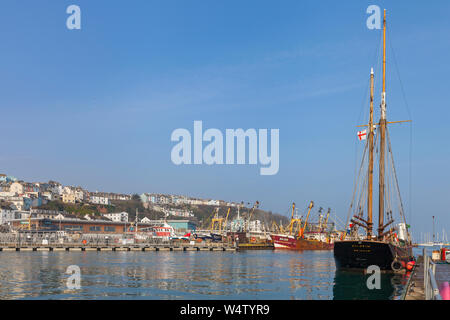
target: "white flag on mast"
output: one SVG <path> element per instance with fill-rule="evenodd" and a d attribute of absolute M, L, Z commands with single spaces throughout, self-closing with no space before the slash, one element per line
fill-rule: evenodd
<path fill-rule="evenodd" d="M 358 131 L 357 135 L 359 140 L 362 141 L 362 140 L 366 140 L 367 136 L 367 130 L 362 130 L 364 131 Z"/>

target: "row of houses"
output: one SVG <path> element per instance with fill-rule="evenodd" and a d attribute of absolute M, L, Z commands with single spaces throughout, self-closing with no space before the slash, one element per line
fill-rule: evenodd
<path fill-rule="evenodd" d="M 5 224 L 12 220 L 17 219 L 27 219 L 31 218 L 42 219 L 51 219 L 60 220 L 67 219 L 96 220 L 108 221 L 121 222 L 129 222 L 129 214 L 126 212 L 110 213 L 104 214 L 99 216 L 86 214 L 85 216 L 81 218 L 76 215 L 63 211 L 50 210 L 46 210 L 37 208 L 33 208 L 28 211 L 22 211 L 10 209 L 0 208 L 0 225 Z"/>
<path fill-rule="evenodd" d="M 222 200 L 206 199 L 191 198 L 191 197 L 175 195 L 157 194 L 144 193 L 140 195 L 140 197 L 142 202 L 151 204 L 156 205 L 193 205 L 220 206 L 238 207 L 240 204 L 233 202 L 227 202 Z"/>
<path fill-rule="evenodd" d="M 112 200 L 131 200 L 132 196 L 127 194 L 123 194 L 103 192 L 91 192 L 78 186 L 64 186 L 60 183 L 55 181 L 29 183 L 19 180 L 14 177 L 0 174 L 0 200 L 8 201 L 13 203 L 16 210 L 28 210 L 32 207 L 40 206 L 48 201 L 60 200 L 65 203 L 89 203 L 99 205 L 110 205 Z M 190 205 L 223 206 L 236 207 L 240 205 L 239 203 L 210 199 L 201 199 L 177 195 L 173 195 L 149 193 L 144 193 L 140 195 L 141 200 L 144 204 L 161 205 Z M 174 215 L 189 216 L 188 212 L 174 212 Z"/>
<path fill-rule="evenodd" d="M 30 210 L 30 208 L 40 206 L 50 201 L 59 200 L 65 203 L 73 204 L 78 203 L 89 203 L 99 205 L 110 205 L 112 200 L 130 200 L 132 195 L 114 193 L 98 192 L 90 192 L 80 187 L 68 186 L 64 186 L 60 183 L 55 181 L 43 182 L 37 182 L 31 183 L 18 180 L 14 177 L 0 174 L 0 200 L 12 203 L 12 209 L 19 210 Z"/>
<path fill-rule="evenodd" d="M 189 220 L 150 220 L 147 216 L 137 221 L 128 222 L 128 213 L 124 212 L 107 214 L 100 216 L 89 216 L 79 217 L 65 212 L 33 209 L 32 211 L 21 211 L 4 209 L 0 209 L 0 225 L 4 225 L 14 230 L 43 231 L 60 231 L 79 232 L 87 234 L 116 234 L 146 230 L 159 224 L 167 223 L 173 227 L 177 232 L 185 232 L 191 230 L 195 230 L 196 226 L 195 223 Z"/>
<path fill-rule="evenodd" d="M 164 213 L 164 216 L 167 217 L 171 216 L 178 217 L 182 217 L 187 218 L 194 217 L 194 214 L 192 210 L 174 208 L 168 207 L 161 205 L 151 205 L 151 208 L 155 211 Z M 150 207 L 150 206 L 144 204 L 144 207 Z"/>

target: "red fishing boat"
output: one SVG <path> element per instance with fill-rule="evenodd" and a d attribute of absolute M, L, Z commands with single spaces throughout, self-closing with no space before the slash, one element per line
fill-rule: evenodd
<path fill-rule="evenodd" d="M 333 237 L 331 233 L 327 232 L 326 228 L 330 212 L 328 209 L 327 217 L 324 223 L 320 220 L 318 224 L 314 226 L 312 223 L 310 226 L 310 230 L 306 233 L 307 223 L 311 210 L 315 204 L 311 200 L 308 210 L 307 216 L 303 226 L 301 218 L 294 217 L 295 207 L 295 203 L 293 203 L 291 220 L 285 232 L 280 232 L 271 234 L 271 238 L 273 242 L 275 249 L 304 250 L 333 250 Z M 278 231 L 284 231 L 283 229 Z"/>

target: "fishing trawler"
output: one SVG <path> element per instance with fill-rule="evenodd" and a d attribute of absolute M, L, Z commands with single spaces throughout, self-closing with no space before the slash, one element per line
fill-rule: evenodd
<path fill-rule="evenodd" d="M 326 220 L 323 223 L 320 219 L 318 224 L 307 224 L 310 213 L 314 205 L 314 201 L 311 201 L 308 208 L 308 213 L 302 227 L 302 219 L 294 216 L 295 208 L 295 202 L 292 206 L 292 213 L 290 222 L 285 232 L 278 232 L 270 235 L 274 245 L 275 249 L 306 250 L 333 250 L 333 238 L 327 228 L 327 223 L 330 212 L 329 209 Z"/>
<path fill-rule="evenodd" d="M 396 174 L 387 124 L 403 122 L 409 122 L 411 120 L 391 122 L 387 122 L 386 117 L 386 11 L 385 9 L 383 23 L 383 50 L 381 112 L 379 123 L 375 124 L 373 117 L 374 73 L 372 68 L 370 76 L 370 103 L 369 122 L 364 131 L 357 133 L 361 140 L 366 140 L 365 147 L 352 201 L 347 222 L 348 228 L 343 238 L 334 243 L 334 256 L 337 269 L 365 269 L 369 266 L 376 265 L 382 270 L 402 271 L 409 261 L 413 260 L 411 237 L 406 222 Z M 373 231 L 373 187 L 374 149 L 378 150 L 379 155 L 379 175 L 378 228 L 376 236 Z M 396 227 L 394 224 L 392 201 L 395 199 L 390 193 L 395 191 L 398 204 L 398 212 L 402 221 Z M 367 216 L 363 213 L 367 207 Z"/>

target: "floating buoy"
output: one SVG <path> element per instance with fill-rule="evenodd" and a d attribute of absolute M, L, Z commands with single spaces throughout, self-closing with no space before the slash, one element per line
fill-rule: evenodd
<path fill-rule="evenodd" d="M 413 268 L 415 264 L 415 261 L 410 261 L 406 264 L 406 268 L 408 271 L 412 271 Z"/>

